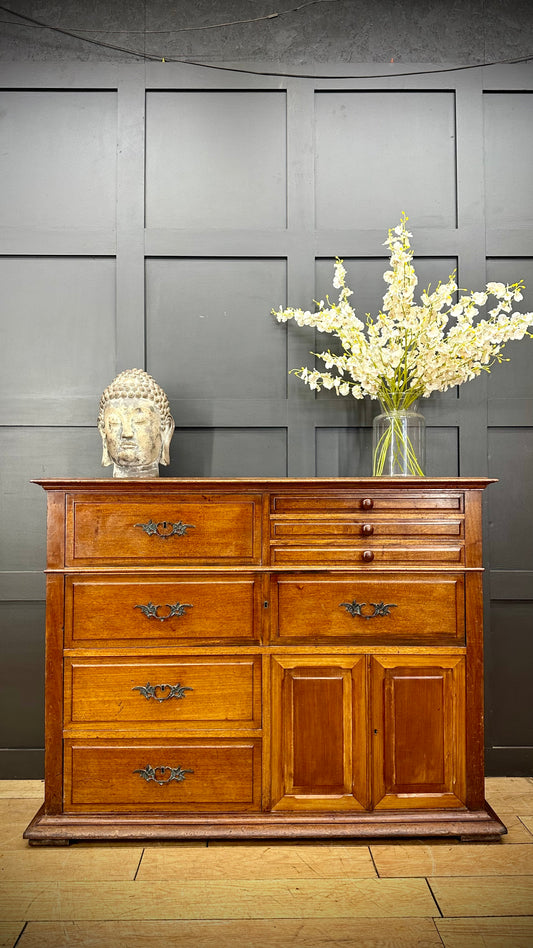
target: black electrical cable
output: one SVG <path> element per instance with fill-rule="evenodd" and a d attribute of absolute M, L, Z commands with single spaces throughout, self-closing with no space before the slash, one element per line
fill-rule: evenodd
<path fill-rule="evenodd" d="M 269 77 L 300 78 L 319 80 L 367 80 L 395 78 L 448 73 L 481 68 L 497 65 L 507 65 L 525 63 L 533 60 L 533 54 L 523 57 L 472 64 L 434 68 L 425 70 L 415 70 L 377 74 L 353 75 L 327 75 L 268 70 L 256 70 L 249 68 L 208 63 L 184 57 L 171 57 L 152 54 L 84 36 L 76 32 L 48 24 L 0 5 L 0 9 L 30 24 L 68 36 L 99 47 L 111 49 L 149 61 L 158 62 L 178 63 L 222 71 Z M 285 11 L 277 16 L 296 11 L 315 2 L 336 2 L 336 0 L 308 0 L 308 2 L 300 5 L 292 10 Z M 260 19 L 273 19 L 272 14 Z"/>

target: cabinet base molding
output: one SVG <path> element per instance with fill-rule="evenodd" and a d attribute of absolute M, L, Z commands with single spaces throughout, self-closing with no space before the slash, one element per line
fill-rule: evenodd
<path fill-rule="evenodd" d="M 439 837 L 459 837 L 463 840 L 496 840 L 508 831 L 487 803 L 486 809 L 471 811 L 464 810 L 446 813 L 435 810 L 389 811 L 385 814 L 370 813 L 358 814 L 309 813 L 298 817 L 266 814 L 239 814 L 234 816 L 211 814 L 181 814 L 175 817 L 168 813 L 106 814 L 47 815 L 40 810 L 23 834 L 31 845 L 63 845 L 76 841 L 99 841 L 120 840 L 127 841 L 245 839 L 337 839 Z"/>

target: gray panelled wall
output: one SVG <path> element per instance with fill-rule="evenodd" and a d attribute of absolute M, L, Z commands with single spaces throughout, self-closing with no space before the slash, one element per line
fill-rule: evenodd
<path fill-rule="evenodd" d="M 512 5 L 522 48 L 507 49 L 508 31 L 497 47 L 498 6 L 509 22 L 511 4 L 466 3 L 461 23 L 440 3 L 391 3 L 358 3 L 311 7 L 303 19 L 245 27 L 246 44 L 230 32 L 200 36 L 174 52 L 276 71 L 276 49 L 285 51 L 284 71 L 328 74 L 328 80 L 251 75 L 169 63 L 147 63 L 47 33 L 26 37 L 21 27 L 5 27 L 0 49 L 0 306 L 2 314 L 0 456 L 1 491 L 0 612 L 2 619 L 0 778 L 40 776 L 42 765 L 45 497 L 29 480 L 41 476 L 110 476 L 100 465 L 100 445 L 95 423 L 100 392 L 119 370 L 143 365 L 168 392 L 176 424 L 169 475 L 354 475 L 370 473 L 371 421 L 377 405 L 308 391 L 287 369 L 309 363 L 313 333 L 277 324 L 269 311 L 280 304 L 309 306 L 331 290 L 334 256 L 344 257 L 354 305 L 361 313 L 378 310 L 385 288 L 386 232 L 408 212 L 421 287 L 458 269 L 460 286 L 477 290 L 489 279 L 527 281 L 526 306 L 533 310 L 533 66 L 526 64 L 401 77 L 449 55 L 435 40 L 439 28 L 463 64 L 533 52 L 533 14 L 529 5 Z M 510 362 L 483 378 L 423 403 L 428 427 L 428 474 L 497 476 L 486 497 L 487 635 L 487 773 L 533 775 L 533 717 L 530 700 L 533 671 L 533 340 L 509 345 Z M 118 4 L 111 14 L 91 3 L 91 17 L 115 16 L 115 26 L 169 25 L 169 4 Z M 87 4 L 40 4 L 40 19 L 62 23 L 91 25 Z M 271 12 L 273 5 L 233 1 L 223 6 L 229 19 Z M 204 23 L 216 22 L 216 3 L 172 4 Z M 401 11 L 419 6 L 425 12 L 416 30 Z M 123 35 L 120 41 L 140 48 L 141 40 Z M 16 3 L 11 7 L 31 14 L 30 4 Z"/>

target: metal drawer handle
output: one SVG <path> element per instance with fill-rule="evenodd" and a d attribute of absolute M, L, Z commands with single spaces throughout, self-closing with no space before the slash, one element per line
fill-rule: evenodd
<path fill-rule="evenodd" d="M 137 523 L 133 526 L 142 528 L 148 536 L 157 536 L 163 539 L 167 539 L 173 536 L 181 536 L 185 535 L 188 529 L 195 529 L 194 525 L 184 523 L 180 521 L 174 523 L 165 521 L 156 522 L 151 519 L 146 523 Z"/>
<path fill-rule="evenodd" d="M 147 618 L 151 619 L 155 619 L 161 622 L 165 621 L 174 617 L 180 617 L 184 615 L 186 608 L 193 608 L 192 604 L 182 604 L 178 602 L 174 604 L 166 604 L 166 607 L 170 610 L 168 614 L 163 615 L 159 615 L 158 610 L 164 607 L 163 606 L 154 604 L 150 601 L 149 603 L 136 605 L 132 608 L 140 609 Z"/>
<path fill-rule="evenodd" d="M 144 696 L 147 700 L 153 699 L 159 703 L 169 700 L 173 698 L 180 699 L 184 697 L 186 691 L 193 691 L 193 687 L 183 686 L 179 683 L 175 685 L 166 684 L 156 685 L 152 685 L 148 682 L 145 686 L 134 686 L 131 690 L 139 690 L 140 694 Z M 168 688 L 169 694 L 164 694 Z M 158 690 L 161 694 L 159 697 L 157 694 Z"/>
<path fill-rule="evenodd" d="M 138 769 L 133 771 L 141 776 L 146 782 L 155 781 L 160 787 L 173 781 L 182 782 L 185 778 L 186 774 L 193 774 L 195 770 L 189 769 L 184 769 L 179 766 L 175 768 L 167 766 L 159 766 L 154 768 L 149 764 L 143 769 Z M 166 779 L 159 779 L 168 771 L 169 775 Z"/>
<path fill-rule="evenodd" d="M 366 614 L 362 612 L 363 607 L 367 605 L 366 603 L 359 603 L 354 599 L 351 603 L 345 602 L 341 603 L 339 607 L 344 607 L 349 614 L 353 617 L 359 616 L 360 617 L 367 620 L 380 617 L 390 616 L 390 609 L 398 606 L 395 604 L 387 604 L 383 602 L 375 603 L 370 603 L 369 605 L 374 607 L 374 611 Z"/>

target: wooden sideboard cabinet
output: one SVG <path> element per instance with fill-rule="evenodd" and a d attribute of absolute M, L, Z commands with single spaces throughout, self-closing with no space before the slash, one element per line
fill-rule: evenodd
<path fill-rule="evenodd" d="M 63 844 L 79 839 L 296 838 L 446 836 L 495 839 L 507 830 L 484 800 L 481 510 L 486 478 L 384 478 L 270 479 L 39 480 L 48 497 L 46 696 L 46 799 L 24 835 L 31 844 Z"/>

